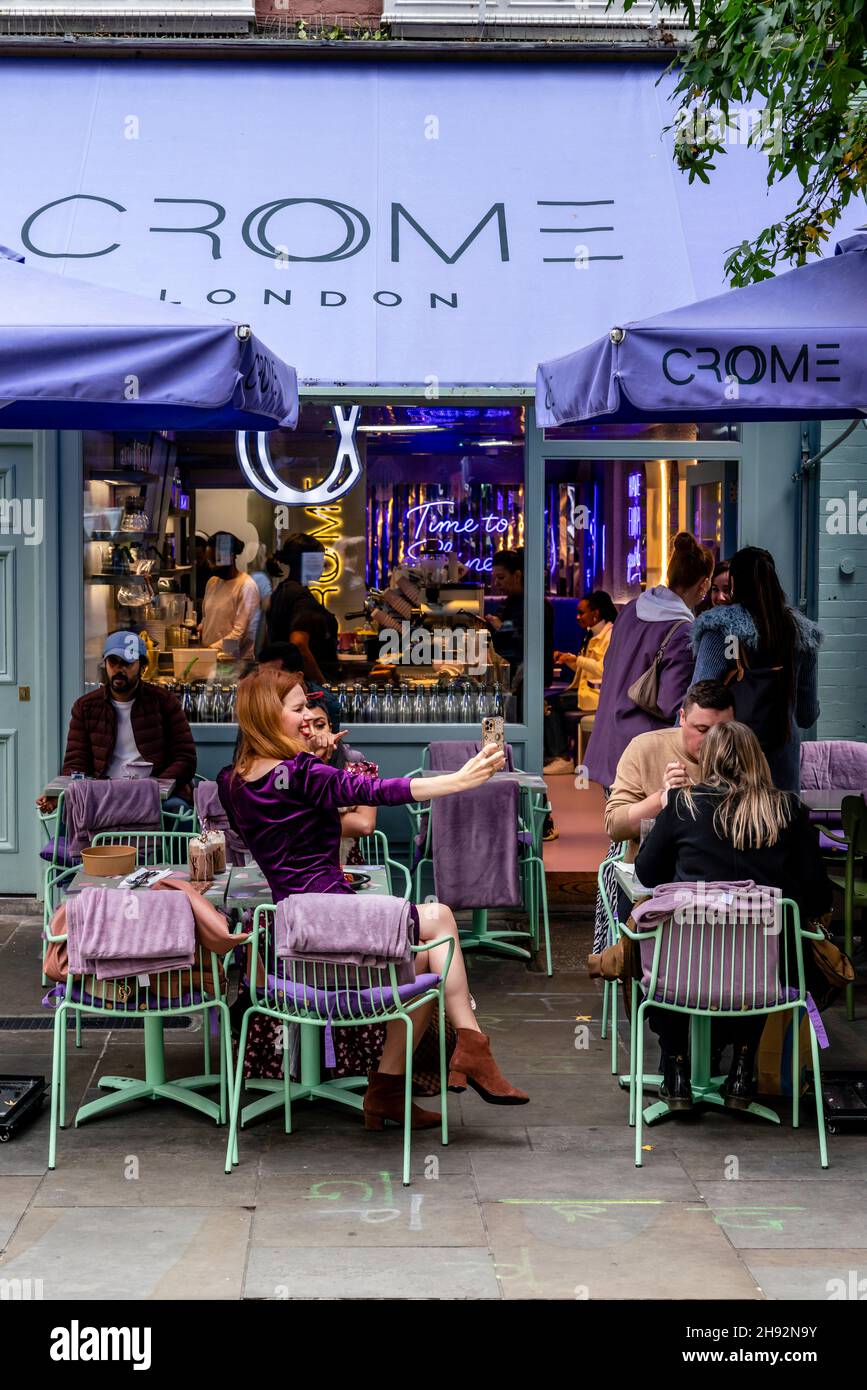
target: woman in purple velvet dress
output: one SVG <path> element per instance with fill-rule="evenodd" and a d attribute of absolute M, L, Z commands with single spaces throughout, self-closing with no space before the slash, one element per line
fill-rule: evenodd
<path fill-rule="evenodd" d="M 499 748 L 490 744 L 455 773 L 428 777 L 384 779 L 366 777 L 330 766 L 319 757 L 340 736 L 327 733 L 311 738 L 306 688 L 299 674 L 268 671 L 240 684 L 236 714 L 242 737 L 237 761 L 218 775 L 219 794 L 231 824 L 243 838 L 267 880 L 275 903 L 294 893 L 351 893 L 340 866 L 341 806 L 401 805 L 471 790 L 485 783 L 504 763 Z M 458 1040 L 449 1071 L 449 1090 L 463 1091 L 468 1083 L 487 1101 L 500 1104 L 525 1103 L 530 1097 L 505 1081 L 491 1053 L 489 1041 L 476 1024 L 454 915 L 443 903 L 412 910 L 419 943 L 453 937 L 454 953 L 446 982 L 445 1012 L 456 1029 Z M 402 1022 L 390 1023 L 379 1067 L 372 1071 L 364 1102 L 365 1126 L 380 1130 L 386 1118 L 402 1124 L 405 1057 Z M 414 961 L 417 972 L 443 972 L 448 948 L 441 945 L 419 953 Z M 432 1014 L 432 1005 L 412 1014 L 416 1045 L 422 1037 Z M 413 1128 L 430 1127 L 439 1123 L 439 1116 L 412 1105 Z"/>

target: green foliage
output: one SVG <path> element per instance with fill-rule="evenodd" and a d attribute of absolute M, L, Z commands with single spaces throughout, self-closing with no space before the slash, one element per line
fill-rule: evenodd
<path fill-rule="evenodd" d="M 673 99 L 679 103 L 674 123 L 676 163 L 691 181 L 708 183 L 731 138 L 744 138 L 744 112 L 754 112 L 748 142 L 762 148 L 768 160 L 767 181 L 770 186 L 791 175 L 800 187 L 790 212 L 751 240 L 729 250 L 725 265 L 731 283 L 737 286 L 770 277 L 778 263 L 803 264 L 809 256 L 818 254 L 850 201 L 862 199 L 867 191 L 867 5 L 864 0 L 700 0 L 679 4 L 655 0 L 661 14 L 685 13 L 691 35 L 671 65 L 678 79 Z M 628 11 L 636 0 L 623 0 Z"/>

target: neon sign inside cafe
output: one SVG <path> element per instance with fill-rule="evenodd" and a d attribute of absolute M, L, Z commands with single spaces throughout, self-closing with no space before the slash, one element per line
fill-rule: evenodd
<path fill-rule="evenodd" d="M 431 554 L 431 543 L 436 542 L 437 553 L 448 554 L 455 550 L 455 539 L 460 537 L 501 536 L 509 530 L 509 518 L 494 514 L 483 514 L 478 517 L 469 516 L 462 518 L 441 514 L 442 509 L 449 510 L 456 505 L 450 499 L 421 504 L 408 508 L 404 514 L 405 523 L 412 538 L 406 548 L 405 559 L 416 563 L 422 558 L 420 552 Z M 493 556 L 469 556 L 458 554 L 457 558 L 467 569 L 482 573 L 491 573 Z"/>

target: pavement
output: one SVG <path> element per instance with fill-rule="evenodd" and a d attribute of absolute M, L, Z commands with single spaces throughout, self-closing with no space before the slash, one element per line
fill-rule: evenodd
<path fill-rule="evenodd" d="M 30 1128 L 0 1148 L 0 1280 L 40 1281 L 33 1296 L 50 1299 L 668 1299 L 811 1300 L 863 1296 L 867 1286 L 867 1129 L 829 1136 L 830 1169 L 821 1171 L 812 1105 L 803 1103 L 801 1128 L 793 1131 L 785 1107 L 781 1126 L 718 1110 L 667 1120 L 647 1130 L 643 1169 L 634 1168 L 626 1098 L 610 1072 L 610 1045 L 600 1038 L 601 989 L 577 968 L 590 931 L 572 912 L 553 923 L 557 971 L 551 980 L 517 962 L 471 956 L 472 990 L 504 1073 L 532 1095 L 527 1107 L 490 1107 L 472 1092 L 449 1098 L 450 1144 L 443 1149 L 435 1129 L 413 1137 L 413 1185 L 402 1188 L 400 1135 L 364 1133 L 359 1116 L 322 1102 L 296 1104 L 290 1136 L 275 1112 L 241 1134 L 239 1168 L 223 1173 L 226 1131 L 199 1115 L 164 1103 L 134 1104 L 61 1134 L 57 1169 L 47 1172 L 48 1106 Z M 39 1015 L 38 923 L 0 916 L 0 1066 L 5 1073 L 50 1073 L 51 1033 L 11 1026 Z M 80 1051 L 69 1036 L 69 1108 L 97 1095 L 94 1082 L 104 1073 L 142 1075 L 142 1034 L 134 1031 L 87 1030 Z M 837 1006 L 824 1016 L 833 1045 L 823 1059 L 830 1068 L 867 1066 L 864 1004 L 852 1025 Z M 199 1071 L 202 1040 L 197 1026 L 166 1033 L 170 1077 Z"/>

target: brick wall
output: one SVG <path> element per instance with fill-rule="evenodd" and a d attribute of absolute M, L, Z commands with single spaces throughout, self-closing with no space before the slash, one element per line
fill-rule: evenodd
<path fill-rule="evenodd" d="M 863 426 L 821 462 L 819 518 L 819 622 L 825 634 L 819 670 L 821 714 L 817 729 L 818 738 L 867 740 L 867 534 L 833 534 L 828 530 L 831 517 L 827 504 L 832 499 L 843 498 L 848 502 L 850 492 L 856 493 L 856 500 L 867 504 L 867 430 Z M 822 448 L 828 445 L 846 426 L 841 422 L 827 422 L 822 429 Z M 854 561 L 854 573 L 848 575 L 841 572 L 840 561 Z M 862 526 L 867 530 L 867 517 L 862 518 Z"/>
<path fill-rule="evenodd" d="M 256 0 L 256 18 L 261 23 L 288 24 L 301 18 L 309 22 L 308 27 L 321 27 L 323 23 L 332 24 L 348 33 L 358 26 L 377 29 L 384 6 L 376 0 L 284 0 Z"/>

